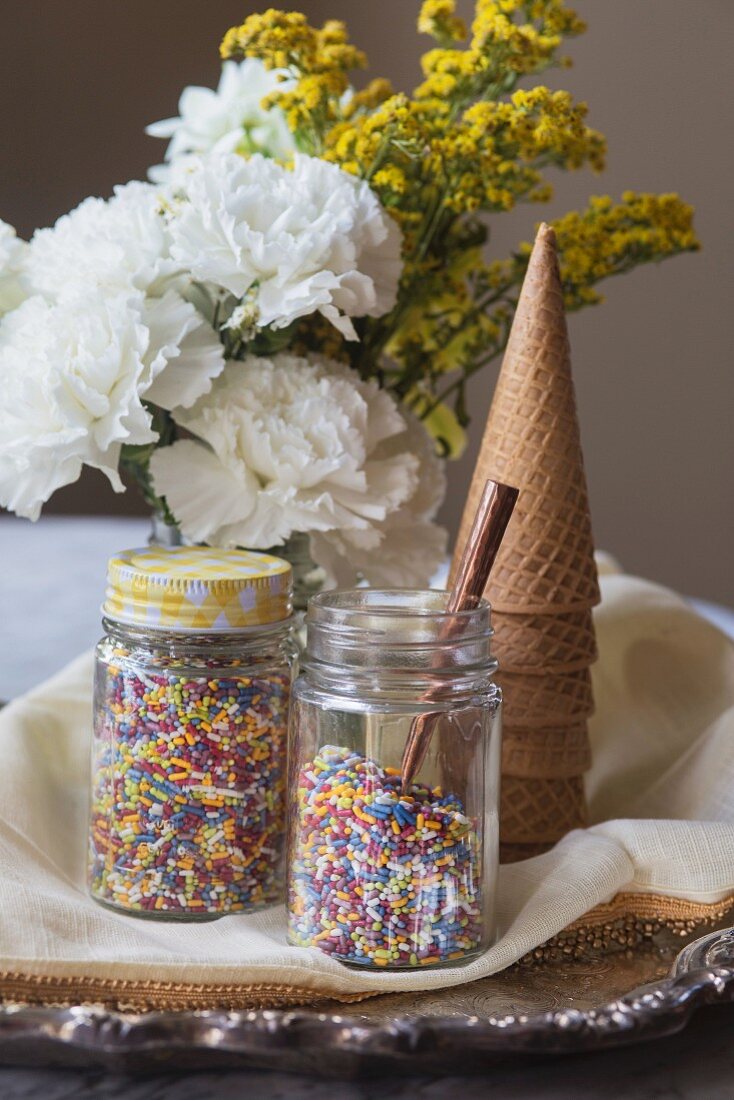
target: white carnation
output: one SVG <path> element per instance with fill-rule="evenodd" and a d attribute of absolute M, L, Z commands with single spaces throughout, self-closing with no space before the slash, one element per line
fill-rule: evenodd
<path fill-rule="evenodd" d="M 122 444 L 150 444 L 158 438 L 143 400 L 153 400 L 164 408 L 195 402 L 224 366 L 221 347 L 213 332 L 192 306 L 171 290 L 162 299 L 146 300 L 141 293 L 117 294 L 91 289 L 83 296 L 50 303 L 40 295 L 28 299 L 16 310 L 6 315 L 0 327 L 0 387 L 4 396 L 0 412 L 0 504 L 28 518 L 37 519 L 41 506 L 55 490 L 78 479 L 84 464 L 104 471 L 116 491 L 124 490 L 118 471 Z"/>
<path fill-rule="evenodd" d="M 175 206 L 170 225 L 173 258 L 197 279 L 217 285 L 240 299 L 247 295 L 256 312 L 258 327 L 284 328 L 295 320 L 319 311 L 349 339 L 357 338 L 350 317 L 383 315 L 394 306 L 401 269 L 399 229 L 366 183 L 321 160 L 296 154 L 292 170 L 256 154 L 247 160 L 232 154 L 209 154 L 188 172 L 184 181 L 184 200 Z"/>
<path fill-rule="evenodd" d="M 149 332 L 148 356 L 149 368 L 145 391 L 145 399 L 166 410 L 191 406 L 210 389 L 213 379 L 221 373 L 225 364 L 222 345 L 217 334 L 190 302 L 184 301 L 175 291 L 170 290 L 160 299 L 145 299 L 143 307 L 143 318 Z"/>
<path fill-rule="evenodd" d="M 83 463 L 104 470 L 117 492 L 123 489 L 117 470 L 121 443 L 145 444 L 157 438 L 138 392 L 146 372 L 147 330 L 125 296 L 112 297 L 90 294 L 82 300 L 52 306 L 40 296 L 32 297 L 4 319 L 0 333 L 0 382 L 4 397 L 0 414 L 0 504 L 35 520 L 42 505 L 55 490 L 78 479 Z"/>
<path fill-rule="evenodd" d="M 383 440 L 374 456 L 390 460 L 397 450 L 408 449 L 418 461 L 418 482 L 412 495 L 401 507 L 387 515 L 384 521 L 375 525 L 371 539 L 365 540 L 362 531 L 345 530 L 311 534 L 310 540 L 312 559 L 325 570 L 330 585 L 349 588 L 363 578 L 376 587 L 427 587 L 446 556 L 447 531 L 432 521 L 445 496 L 446 482 L 443 464 L 437 455 L 434 443 L 421 422 L 413 414 L 403 411 L 407 431 Z M 379 536 L 377 551 L 374 544 L 374 532 Z"/>
<path fill-rule="evenodd" d="M 136 290 L 158 295 L 177 271 L 169 253 L 169 241 L 166 221 L 160 211 L 160 190 L 151 184 L 134 181 L 116 188 L 112 199 L 88 198 L 68 214 L 61 217 L 52 228 L 38 230 L 31 241 L 26 259 L 27 274 L 34 290 L 52 299 L 85 293 L 97 285 L 112 293 Z"/>
<path fill-rule="evenodd" d="M 391 397 L 373 382 L 365 382 L 351 369 L 318 357 L 306 359 L 282 353 L 270 359 L 251 357 L 241 362 L 230 362 L 207 396 L 190 410 L 176 410 L 175 420 L 196 437 L 156 451 L 149 464 L 156 494 L 164 497 L 186 536 L 196 542 L 261 549 L 281 544 L 294 532 L 348 530 L 361 532 L 363 541 L 378 546 L 382 538 L 377 527 L 412 497 L 418 487 L 418 458 L 398 445 L 406 425 Z M 382 445 L 394 436 L 396 445 L 385 452 Z"/>
<path fill-rule="evenodd" d="M 23 276 L 28 247 L 28 243 L 17 237 L 15 229 L 0 219 L 0 315 L 15 308 L 26 298 Z"/>
<path fill-rule="evenodd" d="M 259 153 L 283 159 L 291 155 L 296 147 L 281 110 L 277 107 L 263 109 L 262 102 L 265 97 L 278 90 L 286 90 L 293 82 L 280 79 L 286 74 L 280 70 L 268 70 L 260 60 L 252 58 L 238 62 L 224 61 L 217 91 L 205 87 L 191 86 L 184 89 L 179 101 L 179 116 L 154 123 L 146 127 L 146 133 L 153 137 L 170 139 L 165 155 L 166 164 L 150 169 L 150 178 L 157 182 L 171 179 L 171 164 L 192 153 L 203 154 L 212 151 L 222 152 Z"/>

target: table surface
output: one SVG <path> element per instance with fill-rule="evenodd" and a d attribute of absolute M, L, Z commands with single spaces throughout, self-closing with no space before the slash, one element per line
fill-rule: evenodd
<path fill-rule="evenodd" d="M 440 1100 L 461 1096 L 462 1100 L 511 1097 L 515 1100 L 574 1100 L 582 1097 L 604 1100 L 729 1100 L 734 1094 L 734 1005 L 701 1011 L 684 1033 L 667 1039 L 595 1055 L 582 1055 L 519 1067 L 500 1068 L 480 1077 L 434 1077 L 377 1079 L 369 1082 L 331 1082 L 307 1077 L 251 1071 L 134 1077 L 72 1070 L 0 1069 L 1 1100 L 65 1100 L 85 1096 L 108 1100 L 211 1100 L 249 1096 L 257 1100 Z M 149 528 L 147 520 L 47 517 L 35 525 L 5 516 L 0 523 L 0 699 L 11 699 L 51 674 L 98 638 L 106 559 L 122 547 L 145 544 Z M 701 604 L 701 610 L 734 635 L 734 614 L 728 610 Z"/>
<path fill-rule="evenodd" d="M 106 562 L 112 554 L 126 547 L 145 545 L 151 525 L 146 519 L 44 517 L 35 524 L 7 516 L 0 519 L 0 595 L 3 611 L 0 622 L 0 699 L 9 700 L 47 678 L 86 648 L 93 646 L 101 635 L 100 607 L 104 596 Z"/>

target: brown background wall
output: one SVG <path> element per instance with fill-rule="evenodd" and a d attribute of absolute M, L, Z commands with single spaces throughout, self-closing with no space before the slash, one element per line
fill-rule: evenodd
<path fill-rule="evenodd" d="M 588 34 L 571 45 L 574 69 L 548 75 L 548 82 L 591 102 L 590 122 L 609 136 L 609 168 L 601 180 L 584 173 L 558 178 L 557 198 L 549 208 L 524 208 L 494 221 L 492 242 L 498 256 L 531 234 L 534 221 L 584 203 L 588 194 L 633 189 L 676 190 L 695 205 L 704 252 L 641 270 L 607 285 L 607 303 L 571 318 L 571 336 L 597 543 L 616 554 L 627 567 L 694 594 L 734 604 L 734 538 L 732 501 L 734 386 L 732 367 L 732 190 L 730 45 L 734 35 L 734 3 L 728 0 L 577 0 L 576 7 L 591 25 Z M 179 92 L 186 83 L 216 85 L 220 33 L 249 12 L 269 5 L 227 0 L 2 0 L 0 7 L 0 80 L 2 85 L 0 215 L 26 235 L 53 220 L 89 194 L 108 195 L 113 184 L 144 176 L 148 165 L 160 159 L 165 145 L 143 135 L 144 124 L 175 113 Z M 419 52 L 430 44 L 413 32 L 418 0 L 301 0 L 300 7 L 313 21 L 335 16 L 349 20 L 353 38 L 368 51 L 374 72 L 388 75 L 398 87 L 408 88 L 417 80 Z M 496 372 L 475 379 L 470 405 L 476 411 L 468 454 L 450 467 L 450 488 L 443 519 L 455 529 Z M 140 510 L 133 494 L 118 497 L 93 473 L 56 496 L 47 511 L 112 512 Z"/>

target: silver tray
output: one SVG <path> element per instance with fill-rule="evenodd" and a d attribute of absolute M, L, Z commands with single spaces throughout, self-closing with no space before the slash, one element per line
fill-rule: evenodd
<path fill-rule="evenodd" d="M 603 1049 L 665 1036 L 681 1030 L 700 1006 L 734 1002 L 734 928 L 726 928 L 696 939 L 680 950 L 680 940 L 658 938 L 645 947 L 577 960 L 517 966 L 490 978 L 437 993 L 386 995 L 356 1004 L 284 1010 L 168 1012 L 133 1014 L 80 1005 L 62 1008 L 9 1005 L 0 1008 L 0 1065 L 101 1067 L 119 1071 L 247 1068 L 263 1068 L 339 1077 L 381 1073 L 469 1073 L 516 1060 Z"/>

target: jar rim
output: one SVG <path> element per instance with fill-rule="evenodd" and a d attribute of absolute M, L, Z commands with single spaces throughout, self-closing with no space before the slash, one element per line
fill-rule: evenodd
<path fill-rule="evenodd" d="M 452 612 L 445 610 L 450 593 L 438 589 L 338 589 L 321 593 L 310 601 L 306 618 L 307 644 L 302 667 L 325 673 L 327 665 L 338 677 L 340 669 L 358 673 L 396 673 L 413 677 L 427 674 L 434 676 L 474 674 L 476 670 L 491 671 L 497 664 L 490 651 L 491 628 L 489 603 L 481 599 L 473 608 Z"/>
<path fill-rule="evenodd" d="M 214 637 L 220 640 L 227 638 L 256 638 L 261 635 L 277 634 L 292 628 L 295 618 L 292 613 L 285 618 L 245 626 L 213 628 L 182 628 L 178 626 L 173 627 L 156 623 L 144 623 L 110 615 L 102 604 L 102 624 L 105 629 L 110 628 L 119 630 L 123 633 L 133 636 L 142 636 L 149 635 L 171 637 L 191 643 L 197 639 Z"/>
<path fill-rule="evenodd" d="M 310 599 L 306 621 L 322 621 L 336 618 L 340 615 L 379 617 L 434 618 L 439 621 L 454 621 L 464 624 L 485 618 L 489 619 L 491 607 L 487 600 L 480 598 L 471 607 L 451 612 L 440 604 L 448 601 L 450 594 L 448 590 L 423 588 L 366 588 L 334 589 L 318 593 Z"/>

